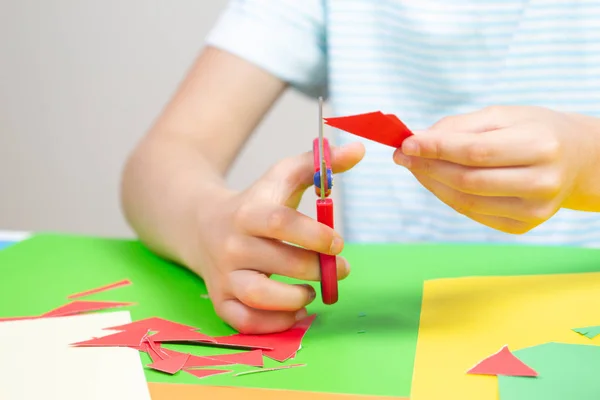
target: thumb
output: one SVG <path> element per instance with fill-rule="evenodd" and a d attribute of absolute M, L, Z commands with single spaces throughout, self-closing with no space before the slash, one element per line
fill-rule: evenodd
<path fill-rule="evenodd" d="M 313 184 L 314 170 L 314 159 L 312 151 L 309 151 L 296 156 L 287 158 L 277 163 L 269 170 L 261 181 L 261 185 L 267 185 L 271 187 L 275 184 L 280 190 L 282 202 L 286 202 L 294 193 L 302 193 Z M 365 148 L 363 144 L 359 142 L 355 142 L 339 147 L 331 146 L 331 167 L 333 173 L 342 173 L 352 168 L 360 162 L 365 154 Z"/>

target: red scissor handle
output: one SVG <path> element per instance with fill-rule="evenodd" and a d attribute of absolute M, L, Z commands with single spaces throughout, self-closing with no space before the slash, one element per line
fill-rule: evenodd
<path fill-rule="evenodd" d="M 338 300 L 338 284 L 337 277 L 336 256 L 319 253 L 320 262 L 321 282 L 321 293 L 323 303 L 329 305 L 336 303 Z M 330 197 L 325 199 L 319 199 L 316 201 L 317 209 L 317 217 L 318 221 L 334 229 L 334 216 L 333 201 Z"/>

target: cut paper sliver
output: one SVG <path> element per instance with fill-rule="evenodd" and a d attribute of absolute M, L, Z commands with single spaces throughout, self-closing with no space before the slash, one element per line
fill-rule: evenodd
<path fill-rule="evenodd" d="M 571 329 L 575 332 L 587 337 L 587 338 L 592 339 L 599 335 L 600 335 L 600 326 L 590 326 L 588 327 L 581 328 L 577 328 Z"/>
<path fill-rule="evenodd" d="M 396 148 L 401 147 L 403 141 L 414 134 L 394 115 L 390 114 L 384 114 L 379 111 L 342 117 L 325 118 L 325 123 L 330 126 L 361 137 L 389 146 Z"/>
<path fill-rule="evenodd" d="M 152 340 L 155 342 L 211 342 L 215 343 L 216 341 L 211 337 L 195 331 L 190 330 L 178 329 L 171 329 L 169 330 L 160 330 L 155 334 L 151 335 Z"/>
<path fill-rule="evenodd" d="M 474 365 L 484 357 L 497 351 L 504 344 L 509 343 L 516 355 L 521 349 L 549 342 L 559 342 L 575 344 L 589 344 L 591 340 L 570 330 L 574 326 L 591 326 L 598 322 L 598 311 L 600 307 L 600 273 L 590 273 L 494 277 L 472 277 L 431 280 L 424 283 L 410 400 L 442 399 L 447 400 L 467 400 L 494 399 L 497 394 L 499 377 L 465 375 L 466 370 Z M 539 373 L 537 380 L 544 378 L 542 372 L 535 366 L 522 359 Z M 533 379 L 528 376 L 520 379 Z"/>
<path fill-rule="evenodd" d="M 67 297 L 69 299 L 73 299 L 83 297 L 94 294 L 126 286 L 131 284 L 131 280 L 125 279 L 117 282 L 100 287 L 73 294 Z"/>
<path fill-rule="evenodd" d="M 190 330 L 194 331 L 199 329 L 195 327 L 186 325 L 161 318 L 157 317 L 150 317 L 130 323 L 122 325 L 110 327 L 106 328 L 109 330 L 118 330 L 141 329 L 153 331 L 187 330 Z"/>
<path fill-rule="evenodd" d="M 251 374 L 266 372 L 283 370 L 288 369 L 307 366 L 305 365 L 307 364 L 294 364 L 290 365 L 284 366 L 270 368 L 254 370 L 242 372 L 236 374 L 233 376 L 241 376 Z"/>
<path fill-rule="evenodd" d="M 471 368 L 467 373 L 481 375 L 496 375 L 515 376 L 534 377 L 538 375 L 537 372 L 517 358 L 513 353 L 511 353 L 507 345 L 505 345 L 497 352 L 484 359 Z"/>
<path fill-rule="evenodd" d="M 147 336 L 149 332 L 142 330 L 130 330 L 128 331 L 123 331 L 110 334 L 106 331 L 104 331 L 102 336 L 97 337 L 79 342 L 72 343 L 71 345 L 75 347 L 128 347 L 139 348 L 144 340 Z"/>
<path fill-rule="evenodd" d="M 43 314 L 39 317 L 53 317 L 73 315 L 77 314 L 103 310 L 128 306 L 135 303 L 119 302 L 93 301 L 83 301 L 77 300 L 72 302 L 71 302 Z"/>
<path fill-rule="evenodd" d="M 151 400 L 141 361 L 137 351 L 127 348 L 76 348 L 69 346 L 70 343 L 108 333 L 102 329 L 107 326 L 126 323 L 130 321 L 129 311 L 114 312 L 7 322 L 0 324 L 0 373 L 3 378 L 0 387 L 0 399 L 5 400 L 44 399 L 79 400 L 86 399 L 135 400 Z M 31 360 L 42 360 L 52 367 L 43 368 L 43 373 L 32 373 L 35 369 Z"/>

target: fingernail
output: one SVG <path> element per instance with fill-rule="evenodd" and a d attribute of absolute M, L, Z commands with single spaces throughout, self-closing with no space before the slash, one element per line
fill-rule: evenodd
<path fill-rule="evenodd" d="M 419 154 L 419 147 L 418 143 L 415 142 L 407 139 L 403 142 L 402 147 L 402 152 L 406 155 L 418 156 Z"/>
<path fill-rule="evenodd" d="M 306 309 L 300 309 L 295 315 L 295 320 L 298 321 L 299 321 L 305 318 L 308 314 Z"/>
<path fill-rule="evenodd" d="M 339 237 L 334 237 L 330 247 L 330 254 L 337 254 L 341 252 L 343 248 L 343 239 L 342 239 Z"/>
<path fill-rule="evenodd" d="M 316 293 L 314 289 L 311 285 L 307 284 L 304 284 L 304 285 L 307 289 L 309 292 L 309 303 L 313 301 L 316 297 Z"/>
<path fill-rule="evenodd" d="M 407 168 L 410 168 L 411 162 L 410 157 L 409 157 L 405 155 L 400 152 L 399 152 L 395 154 L 394 161 L 398 164 Z"/>

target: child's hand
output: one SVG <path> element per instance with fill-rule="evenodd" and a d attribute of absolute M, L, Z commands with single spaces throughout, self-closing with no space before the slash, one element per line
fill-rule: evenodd
<path fill-rule="evenodd" d="M 469 114 L 444 118 L 428 130 L 405 140 L 401 149 L 396 150 L 394 157 L 396 162 L 408 168 L 421 183 L 445 203 L 457 211 L 480 223 L 504 232 L 519 234 L 527 232 L 553 216 L 561 207 L 574 208 L 586 208 L 579 203 L 598 158 L 598 120 L 585 116 L 561 113 L 547 109 L 535 107 L 498 106 L 488 108 Z"/>
<path fill-rule="evenodd" d="M 201 205 L 199 225 L 199 254 L 191 264 L 204 278 L 217 313 L 238 331 L 245 333 L 262 333 L 286 330 L 306 315 L 305 306 L 315 299 L 315 292 L 311 285 L 295 285 L 285 284 L 268 278 L 273 274 L 309 281 L 318 281 L 320 277 L 318 252 L 336 255 L 342 251 L 344 241 L 337 232 L 296 210 L 304 191 L 312 185 L 314 172 L 312 151 L 281 161 L 273 167 L 251 187 L 243 192 L 219 195 L 211 206 Z M 343 147 L 331 147 L 331 162 L 333 171 L 337 173 L 345 171 L 356 165 L 363 157 L 365 150 L 363 144 L 356 143 Z M 349 272 L 349 264 L 338 255 L 337 262 L 339 280 L 345 278 Z"/>

